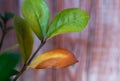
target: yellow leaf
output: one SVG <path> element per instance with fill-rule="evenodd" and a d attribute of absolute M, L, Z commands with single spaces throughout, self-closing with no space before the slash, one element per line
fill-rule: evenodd
<path fill-rule="evenodd" d="M 60 48 L 56 48 L 58 49 L 54 49 L 46 52 L 36 57 L 32 62 L 29 67 L 37 69 L 52 68 L 64 68 L 74 64 L 77 62 L 78 62 L 72 52 L 66 49 Z"/>

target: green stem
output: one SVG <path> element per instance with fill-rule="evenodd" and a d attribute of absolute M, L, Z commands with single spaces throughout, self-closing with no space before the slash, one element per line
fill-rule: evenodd
<path fill-rule="evenodd" d="M 17 80 L 24 72 L 27 68 L 27 67 L 31 62 L 40 49 L 43 47 L 46 41 L 42 41 L 38 48 L 37 49 L 30 58 L 24 65 L 21 70 L 19 74 L 17 75 L 16 76 L 13 80 L 13 81 L 17 81 Z"/>

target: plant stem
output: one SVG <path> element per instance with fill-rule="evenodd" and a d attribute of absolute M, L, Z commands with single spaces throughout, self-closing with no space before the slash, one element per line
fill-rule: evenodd
<path fill-rule="evenodd" d="M 2 33 L 2 36 L 0 42 L 0 50 L 1 50 L 3 43 L 6 33 Z"/>
<path fill-rule="evenodd" d="M 33 59 L 36 55 L 38 51 L 42 48 L 46 41 L 42 41 L 39 47 L 38 48 L 31 57 L 27 62 L 26 65 L 29 65 Z"/>
<path fill-rule="evenodd" d="M 6 23 L 4 23 L 4 26 L 2 30 L 1 28 L 2 32 L 2 36 L 0 42 L 0 50 L 1 50 L 3 43 L 6 33 Z"/>
<path fill-rule="evenodd" d="M 30 58 L 24 65 L 21 70 L 19 74 L 17 75 L 16 76 L 13 80 L 13 81 L 17 81 L 17 80 L 24 72 L 27 68 L 27 67 L 31 62 L 40 49 L 43 47 L 46 41 L 42 41 L 38 48 L 37 49 Z"/>
<path fill-rule="evenodd" d="M 23 74 L 27 67 L 25 66 L 27 65 L 24 65 L 18 75 L 16 75 L 16 76 L 13 80 L 13 81 L 17 81 L 18 78 Z"/>

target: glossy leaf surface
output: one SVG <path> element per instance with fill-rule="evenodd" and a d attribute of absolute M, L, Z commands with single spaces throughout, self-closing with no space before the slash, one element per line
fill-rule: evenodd
<path fill-rule="evenodd" d="M 45 1 L 43 0 L 25 0 L 23 3 L 22 8 L 22 12 L 25 19 L 26 21 L 30 23 L 33 30 L 38 37 L 39 39 L 43 39 L 43 38 L 46 34 L 47 29 L 48 25 L 49 15 L 49 10 L 47 5 Z"/>
<path fill-rule="evenodd" d="M 0 55 L 0 81 L 7 81 L 10 77 L 11 76 L 15 74 L 16 74 L 15 70 L 13 70 L 18 62 L 19 60 L 19 55 L 15 53 L 10 52 L 6 52 L 1 54 Z"/>
<path fill-rule="evenodd" d="M 32 31 L 29 24 L 23 19 L 17 16 L 15 16 L 14 21 L 15 28 L 18 41 L 22 55 L 22 58 L 25 63 L 31 54 L 33 46 L 34 39 L 33 36 Z"/>
<path fill-rule="evenodd" d="M 61 12 L 58 14 L 56 16 L 53 20 L 49 27 L 47 34 L 47 38 L 50 38 L 59 34 L 67 33 L 72 32 L 79 32 L 83 30 L 86 26 L 88 22 L 89 18 L 88 12 L 87 14 L 85 11 L 84 11 L 78 8 L 69 8 L 71 9 L 66 9 Z"/>
<path fill-rule="evenodd" d="M 66 49 L 58 48 L 59 49 L 54 49 L 46 52 L 36 57 L 32 62 L 29 67 L 37 69 L 54 68 L 63 68 L 67 67 L 76 63 L 77 61 L 75 57 L 72 52 Z"/>

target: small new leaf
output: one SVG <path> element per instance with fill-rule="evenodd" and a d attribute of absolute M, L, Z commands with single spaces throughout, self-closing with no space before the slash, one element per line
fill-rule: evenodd
<path fill-rule="evenodd" d="M 89 18 L 88 12 L 87 14 L 85 11 L 84 11 L 78 8 L 69 8 L 71 9 L 66 9 L 61 12 L 55 16 L 55 17 L 50 25 L 47 33 L 47 37 L 48 39 L 57 35 L 60 34 L 72 32 L 79 32 L 83 30 L 86 26 L 88 22 Z"/>
<path fill-rule="evenodd" d="M 22 55 L 23 61 L 26 62 L 30 56 L 32 51 L 34 39 L 33 36 L 32 31 L 29 24 L 23 19 L 17 16 L 15 16 L 14 21 L 14 26 L 15 28 L 18 41 Z"/>
<path fill-rule="evenodd" d="M 54 68 L 63 68 L 67 67 L 76 63 L 77 61 L 75 57 L 72 52 L 66 49 L 60 48 L 56 48 L 58 49 L 54 49 L 46 52 L 36 57 L 32 62 L 29 67 L 37 69 Z"/>
<path fill-rule="evenodd" d="M 49 9 L 45 1 L 43 0 L 25 0 L 22 5 L 22 12 L 24 17 L 26 21 L 30 23 L 32 28 L 34 32 L 41 41 L 44 37 L 45 36 L 46 36 L 47 29 L 48 25 L 49 16 L 50 14 Z"/>

